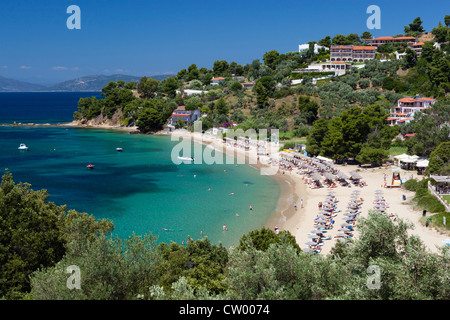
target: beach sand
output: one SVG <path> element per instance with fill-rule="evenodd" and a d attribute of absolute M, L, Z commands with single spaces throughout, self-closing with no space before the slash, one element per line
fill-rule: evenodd
<path fill-rule="evenodd" d="M 332 189 L 328 188 L 311 189 L 302 179 L 302 175 L 292 172 L 279 169 L 275 175 L 268 175 L 280 184 L 281 190 L 281 195 L 276 209 L 267 222 L 265 226 L 273 230 L 276 225 L 281 230 L 287 230 L 295 237 L 297 242 L 302 249 L 306 247 L 305 243 L 309 241 L 308 234 L 314 228 L 314 220 L 319 212 L 318 203 L 324 201 L 329 190 L 335 191 L 338 202 L 338 207 L 341 211 L 335 218 L 335 225 L 327 234 L 333 237 L 329 240 L 325 240 L 321 253 L 327 255 L 336 242 L 335 236 L 344 221 L 342 213 L 350 200 L 352 191 L 360 190 L 360 197 L 364 199 L 361 216 L 367 217 L 369 210 L 373 208 L 373 202 L 375 198 L 375 190 L 381 189 L 386 201 L 389 205 L 387 212 L 394 213 L 400 218 L 413 224 L 413 228 L 409 233 L 419 236 L 427 248 L 432 252 L 438 253 L 437 247 L 443 247 L 443 239 L 448 239 L 449 235 L 424 226 L 418 221 L 422 216 L 422 210 L 415 210 L 409 202 L 415 194 L 400 188 L 383 188 L 385 172 L 389 179 L 392 175 L 391 169 L 382 167 L 378 168 L 362 169 L 355 165 L 334 165 L 340 170 L 349 175 L 351 171 L 359 169 L 358 173 L 362 176 L 367 185 L 361 188 L 353 185 L 349 188 L 340 186 Z M 188 138 L 194 141 L 208 145 L 217 150 L 235 156 L 245 157 L 245 162 L 260 170 L 270 166 L 267 156 L 260 156 L 258 161 L 255 150 L 247 151 L 239 147 L 225 146 L 222 139 L 199 133 L 191 133 L 185 130 L 175 130 L 171 135 Z M 415 172 L 401 170 L 401 177 L 406 178 L 412 174 L 416 176 Z M 274 144 L 273 148 L 278 149 L 279 145 Z M 353 236 L 358 237 L 357 229 Z M 404 194 L 407 201 L 402 200 Z M 300 206 L 303 199 L 303 208 Z"/>

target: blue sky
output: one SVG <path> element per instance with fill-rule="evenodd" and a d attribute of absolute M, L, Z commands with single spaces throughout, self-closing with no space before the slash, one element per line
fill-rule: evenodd
<path fill-rule="evenodd" d="M 200 67 L 212 68 L 214 60 L 236 61 L 241 64 L 251 63 L 255 59 L 261 59 L 264 53 L 274 49 L 282 53 L 298 50 L 298 44 L 320 39 L 328 35 L 370 32 L 375 36 L 386 36 L 400 34 L 405 26 L 418 16 L 422 19 L 425 30 L 429 31 L 450 12 L 450 2 L 441 0 L 416 1 L 392 0 L 323 0 L 319 1 L 289 0 L 270 1 L 266 0 L 212 0 L 208 1 L 200 0 L 131 0 L 127 1 L 105 0 L 6 0 L 0 2 L 0 76 L 38 83 L 49 83 L 66 80 L 85 75 L 123 73 L 137 76 L 170 73 L 175 73 L 193 63 Z M 66 10 L 69 5 L 78 5 L 81 10 L 81 30 L 69 30 L 66 26 L 67 15 Z M 375 4 L 381 8 L 381 30 L 367 30 L 366 22 L 370 15 L 366 13 L 367 6 Z"/>

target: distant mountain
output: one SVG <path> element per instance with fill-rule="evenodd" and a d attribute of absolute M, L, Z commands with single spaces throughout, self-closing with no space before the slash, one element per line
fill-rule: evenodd
<path fill-rule="evenodd" d="M 140 80 L 140 77 L 117 74 L 108 76 L 106 75 L 96 75 L 86 76 L 62 82 L 47 88 L 45 91 L 99 91 L 111 81 L 115 82 L 121 80 L 128 82 L 132 81 L 137 82 Z"/>
<path fill-rule="evenodd" d="M 0 92 L 23 92 L 40 91 L 46 88 L 45 87 L 45 86 L 16 80 L 0 76 Z"/>
<path fill-rule="evenodd" d="M 126 82 L 139 82 L 140 77 L 120 74 L 116 74 L 114 75 L 96 75 L 86 76 L 66 81 L 50 86 L 39 85 L 6 78 L 0 76 L 0 92 L 18 92 L 41 91 L 45 91 L 49 92 L 56 91 L 60 92 L 75 91 L 99 91 L 111 81 L 118 82 L 116 81 L 122 80 Z M 150 77 L 160 81 L 173 75 L 155 75 Z"/>

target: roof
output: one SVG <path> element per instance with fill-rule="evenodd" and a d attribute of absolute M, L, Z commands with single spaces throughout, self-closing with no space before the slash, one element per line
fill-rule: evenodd
<path fill-rule="evenodd" d="M 419 46 L 423 46 L 424 44 L 424 42 L 417 42 L 419 43 L 415 43 L 411 45 L 412 47 Z"/>
<path fill-rule="evenodd" d="M 411 103 L 415 102 L 432 101 L 437 101 L 436 99 L 424 97 L 420 98 L 415 98 L 407 97 L 397 100 L 400 102 L 404 102 Z"/>
<path fill-rule="evenodd" d="M 405 134 L 405 137 L 414 137 L 415 135 L 415 133 L 411 133 L 409 134 Z"/>
<path fill-rule="evenodd" d="M 405 37 L 399 37 L 393 39 L 400 40 L 418 40 L 414 37 L 407 36 Z"/>
<path fill-rule="evenodd" d="M 360 50 L 376 50 L 376 47 L 374 46 L 362 46 L 344 45 L 338 45 L 334 46 L 331 46 L 331 49 L 343 49 Z"/>
<path fill-rule="evenodd" d="M 185 110 L 185 106 L 178 106 L 176 110 Z"/>
<path fill-rule="evenodd" d="M 450 182 L 450 176 L 444 176 L 430 175 L 430 179 L 431 178 L 437 182 Z"/>
<path fill-rule="evenodd" d="M 404 122 L 410 120 L 412 120 L 412 118 L 403 118 L 397 121 L 400 122 Z"/>
<path fill-rule="evenodd" d="M 188 117 L 191 115 L 189 114 L 172 114 L 172 117 Z"/>
<path fill-rule="evenodd" d="M 222 80 L 226 79 L 222 77 L 217 77 L 212 79 L 211 80 L 211 81 Z"/>
<path fill-rule="evenodd" d="M 355 46 L 354 45 L 353 50 L 376 50 L 376 47 L 374 46 Z"/>
<path fill-rule="evenodd" d="M 366 39 L 369 40 L 393 40 L 394 38 L 390 36 L 386 36 L 388 37 L 380 37 L 372 39 Z M 366 40 L 365 38 L 364 40 Z"/>

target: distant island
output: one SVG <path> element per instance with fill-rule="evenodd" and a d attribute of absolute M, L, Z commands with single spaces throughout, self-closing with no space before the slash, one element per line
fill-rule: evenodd
<path fill-rule="evenodd" d="M 85 76 L 61 82 L 51 86 L 46 86 L 17 80 L 0 76 L 0 92 L 77 92 L 84 91 L 89 92 L 96 91 L 100 91 L 111 81 L 116 81 L 123 80 L 127 82 L 138 82 L 141 77 L 119 74 L 115 74 L 113 75 L 93 75 Z M 158 80 L 164 80 L 172 75 L 155 75 L 151 77 Z"/>

